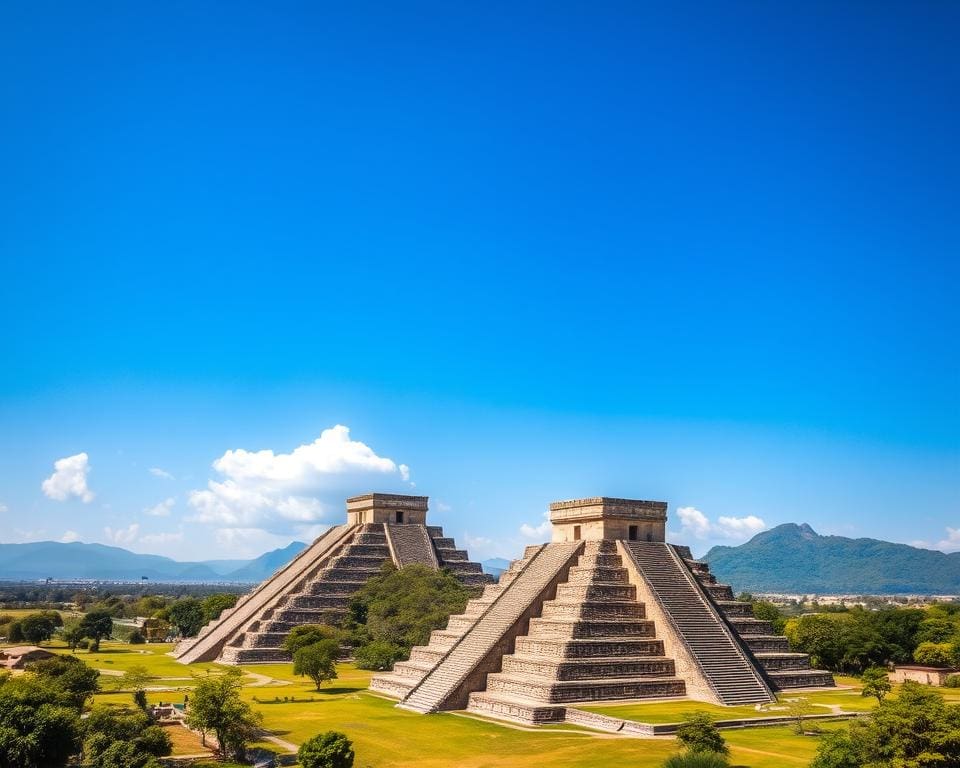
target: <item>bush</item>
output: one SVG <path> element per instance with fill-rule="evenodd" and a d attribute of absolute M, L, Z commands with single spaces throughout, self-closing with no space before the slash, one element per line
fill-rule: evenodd
<path fill-rule="evenodd" d="M 284 642 L 284 648 L 292 654 L 304 647 L 328 640 L 335 640 L 339 645 L 343 632 L 331 626 L 320 624 L 308 624 L 294 627 Z"/>
<path fill-rule="evenodd" d="M 339 652 L 339 643 L 335 640 L 327 639 L 298 649 L 293 655 L 294 666 L 293 670 L 295 674 L 309 676 L 314 682 L 318 691 L 323 682 L 335 679 L 337 675 L 335 663 Z"/>
<path fill-rule="evenodd" d="M 706 752 L 694 753 L 696 752 L 688 752 L 683 754 L 673 756 L 669 758 L 662 764 L 664 768 L 727 768 L 728 764 L 728 760 L 726 756 L 722 754 Z"/>
<path fill-rule="evenodd" d="M 725 756 L 729 750 L 719 730 L 708 713 L 704 712 L 695 712 L 685 716 L 683 723 L 678 726 L 676 736 L 678 741 L 692 754 L 711 753 Z"/>
<path fill-rule="evenodd" d="M 355 655 L 356 666 L 361 669 L 380 671 L 392 669 L 394 663 L 407 655 L 401 647 L 391 643 L 382 641 L 373 641 L 356 650 Z"/>
<path fill-rule="evenodd" d="M 950 688 L 960 688 L 960 674 L 954 674 L 950 675 L 945 679 L 944 686 Z"/>
<path fill-rule="evenodd" d="M 142 633 L 138 630 L 134 630 L 129 636 L 128 641 L 129 644 L 134 645 L 145 644 L 146 641 Z"/>
<path fill-rule="evenodd" d="M 297 754 L 298 760 L 302 768 L 351 768 L 354 761 L 354 752 L 351 741 L 342 733 L 334 731 L 329 731 L 313 737 L 304 743 L 300 748 Z"/>

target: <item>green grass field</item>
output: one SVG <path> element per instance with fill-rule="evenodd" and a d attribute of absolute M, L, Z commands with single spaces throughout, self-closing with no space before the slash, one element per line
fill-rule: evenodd
<path fill-rule="evenodd" d="M 345 663 L 338 666 L 339 678 L 316 692 L 311 682 L 293 675 L 291 665 L 257 665 L 241 668 L 248 674 L 242 696 L 263 714 L 265 727 L 275 736 L 296 745 L 325 730 L 340 730 L 354 741 L 358 768 L 446 768 L 453 765 L 469 768 L 518 768 L 535 764 L 560 768 L 602 768 L 616 763 L 636 768 L 655 768 L 678 749 L 673 738 L 633 739 L 566 726 L 534 729 L 507 726 L 453 712 L 426 716 L 397 709 L 393 702 L 366 692 L 370 674 Z M 226 668 L 207 663 L 183 666 L 167 655 L 170 645 L 133 646 L 104 642 L 100 653 L 77 652 L 78 657 L 104 672 L 122 672 L 137 664 L 146 667 L 154 677 L 148 685 L 173 689 L 148 692 L 148 701 L 180 703 L 193 685 L 195 675 L 220 674 Z M 816 750 L 817 737 L 796 735 L 787 726 L 730 730 L 723 732 L 732 750 L 732 765 L 742 768 L 772 768 L 807 765 Z M 651 723 L 677 721 L 687 711 L 706 709 L 719 717 L 741 716 L 752 709 L 712 707 L 694 701 L 589 708 L 615 715 L 614 709 Z M 97 703 L 129 705 L 131 694 L 116 691 L 115 675 L 103 674 L 103 692 L 95 696 Z M 809 695 L 826 703 L 861 703 L 870 707 L 870 700 L 860 698 L 859 692 L 832 691 Z M 52 651 L 70 653 L 62 645 L 50 644 Z"/>

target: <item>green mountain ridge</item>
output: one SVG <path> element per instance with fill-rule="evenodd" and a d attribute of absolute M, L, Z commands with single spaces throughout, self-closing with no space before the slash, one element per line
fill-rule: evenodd
<path fill-rule="evenodd" d="M 807 524 L 787 523 L 756 535 L 750 541 L 738 546 L 715 546 L 703 557 L 719 581 L 733 585 L 734 591 L 833 594 L 960 594 L 960 552 L 952 554 L 869 538 L 849 538 L 841 536 L 821 536 Z"/>

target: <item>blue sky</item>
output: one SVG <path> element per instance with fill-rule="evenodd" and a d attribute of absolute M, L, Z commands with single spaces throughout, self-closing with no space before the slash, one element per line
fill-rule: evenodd
<path fill-rule="evenodd" d="M 712 543 L 737 543 L 766 525 L 807 521 L 819 530 L 960 549 L 960 312 L 956 298 L 960 268 L 960 62 L 955 43 L 960 7 L 947 3 L 734 3 L 431 4 L 318 3 L 6 4 L 0 17 L 0 541 L 64 538 L 108 542 L 185 559 L 254 555 L 343 520 L 342 497 L 372 488 L 430 494 L 433 518 L 481 557 L 518 555 L 524 542 L 545 538 L 542 514 L 550 500 L 600 494 L 668 500 L 673 536 L 702 552 Z"/>

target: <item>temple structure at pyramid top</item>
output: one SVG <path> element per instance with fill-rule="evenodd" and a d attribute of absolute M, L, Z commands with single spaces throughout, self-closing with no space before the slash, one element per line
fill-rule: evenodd
<path fill-rule="evenodd" d="M 401 707 L 423 713 L 464 708 L 482 715 L 529 723 L 574 722 L 588 726 L 603 718 L 575 708 L 577 703 L 683 697 L 724 705 L 760 704 L 774 701 L 776 690 L 833 686 L 831 673 L 810 668 L 808 655 L 790 652 L 786 638 L 776 634 L 770 622 L 754 618 L 752 604 L 735 600 L 731 586 L 718 583 L 706 563 L 695 560 L 688 548 L 665 542 L 667 503 L 596 497 L 551 503 L 552 542 L 532 546 L 459 615 L 451 616 L 445 628 L 433 632 L 428 645 L 413 648 L 409 659 L 372 678 L 370 689 L 397 699 Z"/>
<path fill-rule="evenodd" d="M 347 523 L 329 529 L 286 565 L 201 630 L 198 636 L 181 642 L 174 651 L 174 656 L 183 663 L 217 660 L 229 664 L 270 663 L 290 660 L 290 655 L 282 645 L 294 626 L 318 623 L 336 624 L 345 616 L 352 596 L 389 561 L 398 567 L 418 564 L 434 569 L 447 569 L 464 584 L 481 586 L 492 582 L 478 563 L 469 561 L 466 551 L 458 549 L 453 539 L 444 537 L 442 528 L 426 525 L 428 497 L 371 493 L 347 499 Z"/>

